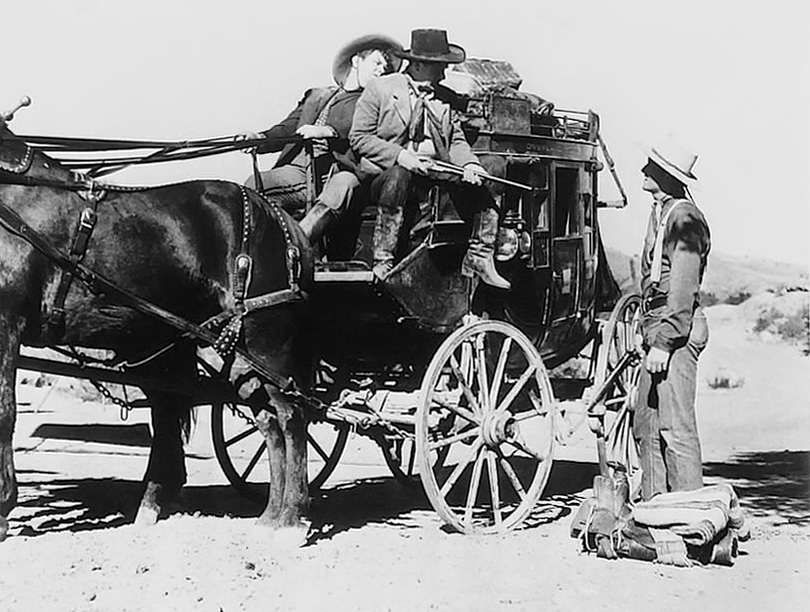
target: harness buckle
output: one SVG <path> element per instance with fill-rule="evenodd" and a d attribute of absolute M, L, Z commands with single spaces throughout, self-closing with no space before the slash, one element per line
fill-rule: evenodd
<path fill-rule="evenodd" d="M 97 219 L 97 213 L 92 209 L 88 207 L 82 210 L 79 224 L 81 229 L 89 231 L 93 229 Z"/>

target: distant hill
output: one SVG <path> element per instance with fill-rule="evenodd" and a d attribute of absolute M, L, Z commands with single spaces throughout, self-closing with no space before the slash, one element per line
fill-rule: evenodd
<path fill-rule="evenodd" d="M 713 252 L 710 256 L 709 263 L 703 285 L 703 304 L 708 305 L 715 303 L 739 303 L 751 296 L 767 291 L 779 292 L 788 289 L 802 288 L 806 290 L 810 287 L 808 276 L 808 268 L 800 265 L 755 258 L 734 256 Z M 638 256 L 630 256 L 610 247 L 606 247 L 608 261 L 615 278 L 622 288 L 626 290 L 637 287 L 640 268 Z"/>

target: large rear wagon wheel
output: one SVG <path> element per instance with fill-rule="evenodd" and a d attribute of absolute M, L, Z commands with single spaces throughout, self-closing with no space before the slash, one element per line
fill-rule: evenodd
<path fill-rule="evenodd" d="M 269 478 L 265 440 L 254 422 L 251 409 L 244 405 L 220 402 L 213 404 L 211 417 L 213 445 L 216 457 L 228 481 L 239 491 L 250 498 L 266 498 Z M 345 447 L 349 434 L 349 426 L 345 424 L 336 424 L 329 422 L 309 423 L 307 431 L 307 463 L 310 491 L 316 491 L 324 484 L 336 467 Z"/>
<path fill-rule="evenodd" d="M 555 408 L 548 374 L 538 353 L 528 338 L 515 327 L 501 321 L 479 321 L 455 331 L 442 344 L 428 367 L 423 380 L 416 417 L 417 460 L 422 483 L 435 510 L 450 527 L 465 533 L 499 533 L 517 527 L 533 509 L 546 484 L 552 464 L 555 439 Z"/>
<path fill-rule="evenodd" d="M 620 464 L 626 469 L 630 485 L 630 499 L 637 497 L 641 484 L 641 470 L 638 451 L 633 432 L 633 418 L 639 383 L 642 361 L 638 358 L 627 364 L 602 400 L 605 410 L 600 426 L 605 440 L 604 451 L 600 445 L 600 464 L 606 464 L 611 472 Z M 602 341 L 597 359 L 594 383 L 598 390 L 620 364 L 625 355 L 636 350 L 636 337 L 640 330 L 641 298 L 636 294 L 629 294 L 622 297 L 616 305 L 602 331 Z"/>

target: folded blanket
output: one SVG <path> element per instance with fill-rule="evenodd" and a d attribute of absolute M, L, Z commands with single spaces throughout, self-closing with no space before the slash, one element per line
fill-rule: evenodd
<path fill-rule="evenodd" d="M 684 491 L 660 494 L 650 500 L 636 504 L 633 508 L 632 517 L 637 524 L 654 528 L 667 529 L 683 538 L 686 543 L 700 546 L 713 542 L 727 526 L 737 531 L 739 539 L 747 539 L 748 533 L 737 496 L 732 486 L 726 483 L 721 483 L 692 491 Z"/>

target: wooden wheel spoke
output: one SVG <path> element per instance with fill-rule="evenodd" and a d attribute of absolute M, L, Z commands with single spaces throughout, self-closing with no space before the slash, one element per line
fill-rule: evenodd
<path fill-rule="evenodd" d="M 432 399 L 433 403 L 440 407 L 451 411 L 473 424 L 478 425 L 480 424 L 480 417 L 472 412 L 452 403 L 445 400 L 442 397 L 434 395 Z"/>
<path fill-rule="evenodd" d="M 512 485 L 515 491 L 519 496 L 521 501 L 526 499 L 527 495 L 514 469 L 507 459 L 502 453 L 498 452 L 498 460 L 501 465 L 501 467 Z"/>
<path fill-rule="evenodd" d="M 428 443 L 427 447 L 429 451 L 436 450 L 446 447 L 456 442 L 461 442 L 480 435 L 480 427 L 476 427 L 466 430 L 436 441 Z"/>
<path fill-rule="evenodd" d="M 500 504 L 499 485 L 496 456 L 492 450 L 487 450 L 487 460 L 489 477 L 489 481 L 492 503 L 496 526 L 500 528 L 503 521 Z"/>
<path fill-rule="evenodd" d="M 487 412 L 491 410 L 489 390 L 489 382 L 487 378 L 486 358 L 483 334 L 476 337 L 475 349 L 475 353 L 477 365 L 477 374 L 479 390 L 479 394 L 481 409 Z"/>
<path fill-rule="evenodd" d="M 465 525 L 469 527 L 472 525 L 472 514 L 479 488 L 482 472 L 482 467 L 485 454 L 481 453 L 477 455 L 475 463 L 473 467 L 473 473 L 468 492 L 463 520 Z"/>
<path fill-rule="evenodd" d="M 496 406 L 498 395 L 500 391 L 501 383 L 504 376 L 505 369 L 512 343 L 512 338 L 507 336 L 502 345 L 492 383 L 490 394 L 490 406 Z"/>
<path fill-rule="evenodd" d="M 450 366 L 453 373 L 455 375 L 464 395 L 475 413 L 481 413 L 481 408 L 472 390 L 467 383 L 467 381 L 459 366 L 455 356 L 452 356 L 450 362 Z"/>
<path fill-rule="evenodd" d="M 258 427 L 254 425 L 245 430 L 229 439 L 224 441 L 225 448 L 231 446 L 248 437 L 254 433 L 258 431 Z"/>
<path fill-rule="evenodd" d="M 263 442 L 258 448 L 251 459 L 249 463 L 241 474 L 241 478 L 245 481 L 247 481 L 250 474 L 256 466 L 259 460 L 264 452 L 265 448 L 265 444 Z"/>
<path fill-rule="evenodd" d="M 415 444 L 412 443 L 410 446 L 410 450 L 408 460 L 407 469 L 405 473 L 407 477 L 411 477 L 414 473 L 414 469 L 416 454 L 416 449 Z"/>
<path fill-rule="evenodd" d="M 625 421 L 625 416 L 627 412 L 628 408 L 625 404 L 617 413 L 615 418 L 609 430 L 605 435 L 606 438 L 609 439 L 614 436 L 617 428 L 621 426 L 622 422 Z"/>
<path fill-rule="evenodd" d="M 525 371 L 524 371 L 519 379 L 509 391 L 504 399 L 498 407 L 496 412 L 504 412 L 514 400 L 523 388 L 532 375 L 533 375 L 538 367 L 534 364 L 530 364 Z"/>
<path fill-rule="evenodd" d="M 482 441 L 478 439 L 472 446 L 463 460 L 458 463 L 448 478 L 442 486 L 440 491 L 442 495 L 446 497 L 449 492 L 456 483 L 470 462 L 482 447 Z"/>
<path fill-rule="evenodd" d="M 307 440 L 310 445 L 314 448 L 317 454 L 321 457 L 324 462 L 328 462 L 329 456 L 320 445 L 308 431 L 307 436 Z"/>

